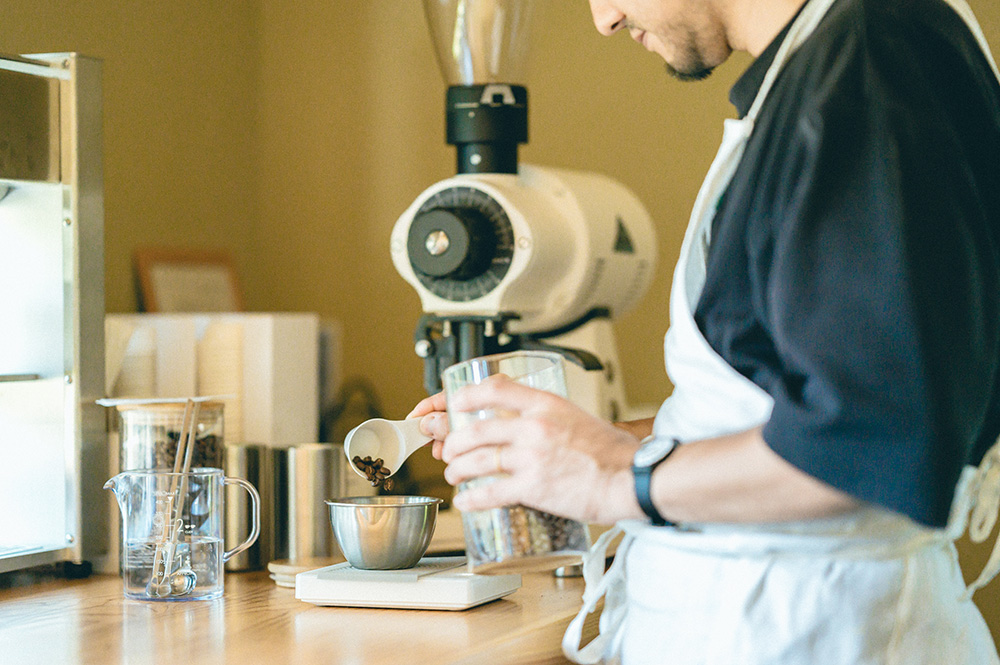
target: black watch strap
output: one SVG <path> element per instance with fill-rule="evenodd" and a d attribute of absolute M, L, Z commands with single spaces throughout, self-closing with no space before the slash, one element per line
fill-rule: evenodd
<path fill-rule="evenodd" d="M 679 447 L 679 441 L 673 440 L 673 445 L 666 449 L 661 456 L 650 464 L 633 465 L 632 469 L 637 500 L 642 510 L 650 519 L 653 526 L 674 526 L 674 523 L 668 520 L 661 515 L 653 503 L 651 493 L 651 481 L 652 475 L 656 468 L 668 458 Z"/>

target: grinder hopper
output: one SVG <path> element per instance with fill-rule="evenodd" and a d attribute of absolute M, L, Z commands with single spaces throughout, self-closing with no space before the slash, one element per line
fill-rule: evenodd
<path fill-rule="evenodd" d="M 499 173 L 516 174 L 518 170 L 517 155 L 518 145 L 527 142 L 527 91 L 524 85 L 524 73 L 528 52 L 531 0 L 424 0 L 425 13 L 443 78 L 448 85 L 446 101 L 446 142 L 456 146 L 457 173 Z"/>
<path fill-rule="evenodd" d="M 532 0 L 424 0 L 425 13 L 443 77 L 446 83 L 453 86 L 492 83 L 524 83 L 524 72 L 527 59 Z"/>

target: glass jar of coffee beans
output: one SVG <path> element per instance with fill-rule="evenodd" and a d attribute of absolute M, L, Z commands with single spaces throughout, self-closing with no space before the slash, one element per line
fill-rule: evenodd
<path fill-rule="evenodd" d="M 519 505 L 514 505 L 489 510 L 461 513 L 468 561 L 471 571 L 480 574 L 524 573 L 551 570 L 580 563 L 591 545 L 589 531 L 586 524 Z M 494 481 L 498 476 L 486 476 L 459 485 L 459 490 Z"/>
<path fill-rule="evenodd" d="M 118 417 L 120 449 L 119 467 L 122 471 L 138 469 L 173 469 L 179 440 L 182 435 L 185 405 L 181 403 L 159 403 L 161 404 L 118 405 Z M 202 402 L 198 411 L 190 468 L 208 467 L 222 468 L 224 449 L 224 404 L 220 402 Z"/>

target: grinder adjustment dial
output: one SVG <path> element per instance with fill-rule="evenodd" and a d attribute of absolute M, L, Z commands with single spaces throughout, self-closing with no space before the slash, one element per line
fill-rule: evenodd
<path fill-rule="evenodd" d="M 418 280 L 435 295 L 454 302 L 470 301 L 486 295 L 499 285 L 509 269 L 514 250 L 513 231 L 509 218 L 501 205 L 483 191 L 470 187 L 461 186 L 448 188 L 436 193 L 421 205 L 410 226 L 407 241 L 408 257 Z"/>

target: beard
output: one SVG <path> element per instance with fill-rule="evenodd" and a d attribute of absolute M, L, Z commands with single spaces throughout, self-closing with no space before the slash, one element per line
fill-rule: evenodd
<path fill-rule="evenodd" d="M 700 44 L 700 36 L 697 31 L 689 26 L 679 27 L 672 32 L 677 38 L 672 40 L 677 49 L 679 58 L 672 58 L 673 62 L 665 61 L 665 69 L 668 75 L 680 81 L 688 82 L 705 80 L 713 71 L 716 65 L 708 65 Z"/>
<path fill-rule="evenodd" d="M 715 69 L 712 67 L 703 67 L 696 69 L 690 69 L 680 70 L 668 63 L 665 63 L 665 70 L 670 77 L 683 82 L 692 82 L 704 80 L 710 76 Z"/>
<path fill-rule="evenodd" d="M 665 62 L 665 69 L 668 75 L 680 81 L 686 82 L 699 81 L 706 79 L 714 71 L 714 66 L 708 65 L 696 45 L 696 35 L 689 31 L 686 46 L 683 50 L 683 65 Z"/>

